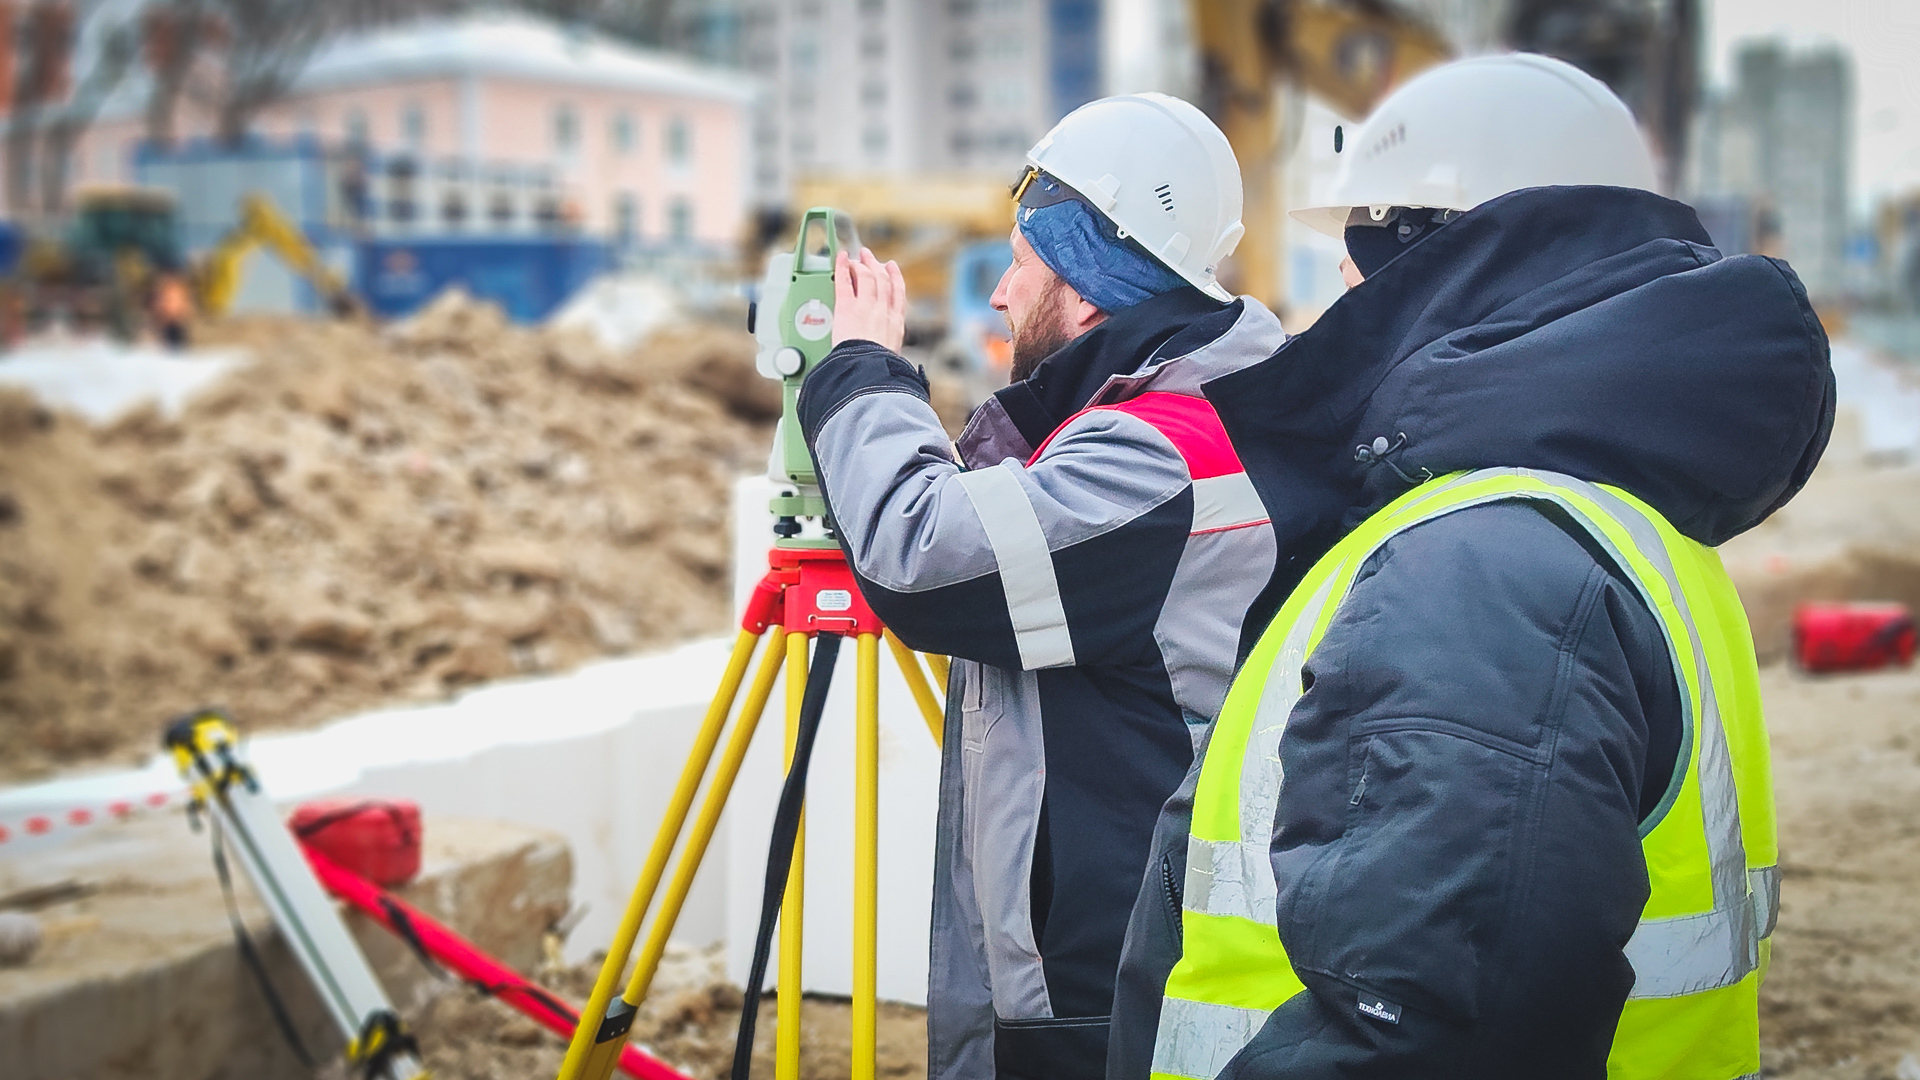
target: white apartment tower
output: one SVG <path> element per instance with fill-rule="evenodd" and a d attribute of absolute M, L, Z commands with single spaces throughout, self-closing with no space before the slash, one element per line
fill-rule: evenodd
<path fill-rule="evenodd" d="M 1028 148 L 1065 112 L 1100 93 L 1100 0 L 767 0 L 743 12 L 743 57 L 749 72 L 764 81 L 753 133 L 753 194 L 760 205 L 783 205 L 794 179 L 807 176 L 962 174 L 1012 177 Z"/>

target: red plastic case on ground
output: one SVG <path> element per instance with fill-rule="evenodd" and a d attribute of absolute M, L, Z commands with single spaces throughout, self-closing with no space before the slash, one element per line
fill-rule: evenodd
<path fill-rule="evenodd" d="M 400 886 L 418 875 L 421 859 L 421 820 L 418 805 L 410 800 L 353 797 L 320 799 L 301 804 L 294 811 L 288 824 L 302 844 L 325 855 L 333 863 L 383 887 Z"/>
<path fill-rule="evenodd" d="M 1796 609 L 1793 624 L 1794 658 L 1800 667 L 1810 672 L 1866 671 L 1896 665 L 1905 666 L 1912 664 L 1916 649 L 1916 623 L 1910 610 L 1903 604 L 1862 602 L 1821 602 L 1802 604 Z"/>

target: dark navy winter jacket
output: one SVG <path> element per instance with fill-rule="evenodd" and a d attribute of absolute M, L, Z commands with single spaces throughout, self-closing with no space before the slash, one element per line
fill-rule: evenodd
<path fill-rule="evenodd" d="M 1307 990 L 1282 1005 L 1221 1075 L 1242 1080 L 1445 1077 L 1599 1080 L 1633 973 L 1623 953 L 1649 893 L 1637 830 L 1677 766 L 1681 706 L 1658 622 L 1582 535 L 1532 504 L 1497 503 L 1448 515 L 1399 534 L 1372 557 L 1307 665 L 1310 681 L 1279 745 L 1285 783 L 1272 833 L 1278 931 Z M 1755 525 L 1799 490 L 1825 446 L 1834 407 L 1826 338 L 1794 273 L 1778 259 L 1719 256 L 1689 207 L 1643 192 L 1609 188 L 1537 188 L 1499 198 L 1434 231 L 1375 273 L 1268 360 L 1206 386 L 1275 523 L 1279 567 L 1244 631 L 1254 641 L 1287 593 L 1331 543 L 1422 477 L 1478 467 L 1531 466 L 1621 487 L 1647 501 L 1689 538 L 1715 545 Z M 1109 1080 L 1144 1080 L 1149 1071 L 1164 980 L 1180 952 L 1178 910 L 1196 765 L 1162 816 L 1123 954 L 1109 1050 Z M 1397 1024 L 1358 1011 L 1362 993 L 1402 1006 Z M 1386 460 L 1356 461 L 1355 448 L 1386 438 Z"/>

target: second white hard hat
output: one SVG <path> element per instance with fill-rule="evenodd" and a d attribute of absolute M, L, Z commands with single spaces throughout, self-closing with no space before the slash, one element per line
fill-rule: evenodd
<path fill-rule="evenodd" d="M 1652 157 L 1627 107 L 1599 80 L 1560 60 L 1532 54 L 1511 54 L 1459 60 L 1424 72 L 1392 93 L 1348 139 L 1327 205 L 1291 211 L 1293 217 L 1319 231 L 1340 239 L 1354 208 L 1368 208 L 1377 220 L 1393 207 L 1468 210 L 1501 195 L 1533 186 L 1600 185 L 1656 190 Z"/>
<path fill-rule="evenodd" d="M 1240 169 L 1225 135 L 1196 106 L 1159 92 L 1109 97 L 1091 102 L 1069 113 L 1030 150 L 1027 162 L 1071 187 L 1155 257 L 1195 287 L 1224 302 L 1232 297 L 1214 278 L 1219 263 L 1232 252 L 1245 230 L 1241 220 L 1243 193 Z"/>

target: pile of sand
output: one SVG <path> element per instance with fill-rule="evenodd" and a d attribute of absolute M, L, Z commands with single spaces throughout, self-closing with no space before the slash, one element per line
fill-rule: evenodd
<path fill-rule="evenodd" d="M 102 428 L 0 390 L 0 775 L 27 775 L 70 760 L 147 752 L 168 716 L 206 702 L 225 703 L 252 730 L 308 723 L 387 700 L 436 697 L 463 685 L 720 630 L 727 618 L 727 490 L 733 476 L 764 463 L 778 389 L 754 374 L 749 336 L 700 326 L 665 331 L 625 355 L 606 352 L 587 335 L 512 328 L 496 308 L 453 295 L 394 329 L 285 320 L 236 322 L 221 334 L 256 357 L 169 420 L 150 408 Z"/>

